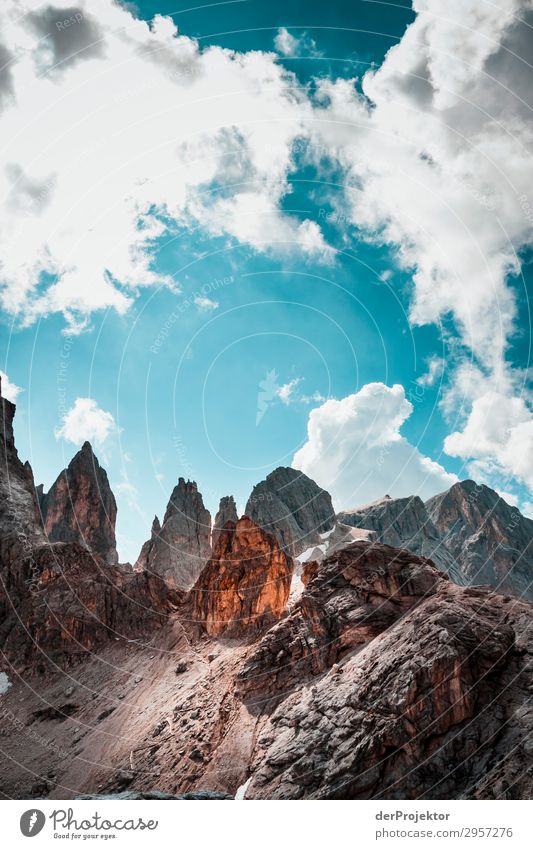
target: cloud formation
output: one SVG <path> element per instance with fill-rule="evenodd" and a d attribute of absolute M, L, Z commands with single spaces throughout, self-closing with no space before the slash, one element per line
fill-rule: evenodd
<path fill-rule="evenodd" d="M 94 3 L 59 0 L 37 9 L 31 0 L 5 0 L 0 9 L 0 32 L 7 47 L 0 47 L 0 64 L 5 63 L 0 80 L 0 130 L 3 141 L 3 164 L 0 168 L 0 293 L 2 308 L 28 324 L 41 315 L 63 312 L 72 330 L 84 330 L 91 312 L 108 306 L 124 314 L 142 286 L 173 285 L 173 281 L 155 268 L 154 254 L 158 239 L 184 225 L 198 225 L 213 235 L 228 235 L 262 251 L 276 245 L 281 251 L 295 248 L 309 256 L 329 255 L 317 222 L 299 221 L 281 211 L 279 203 L 288 190 L 288 174 L 293 163 L 291 147 L 312 110 L 306 98 L 273 53 L 239 53 L 213 46 L 201 50 L 196 40 L 180 35 L 171 19 L 158 15 L 149 23 L 135 18 L 129 10 L 109 0 Z M 231 192 L 212 191 L 231 186 Z"/>
<path fill-rule="evenodd" d="M 406 399 L 403 387 L 399 384 L 389 387 L 380 382 L 365 385 L 360 391 L 339 400 L 331 399 L 309 413 L 307 441 L 294 456 L 292 465 L 314 479 L 332 494 L 336 509 L 346 509 L 372 501 L 388 494 L 395 497 L 417 494 L 424 499 L 451 486 L 457 479 L 436 462 L 425 456 L 400 433 L 401 428 L 413 411 L 412 404 Z"/>
<path fill-rule="evenodd" d="M 55 435 L 57 439 L 63 439 L 79 446 L 86 440 L 101 446 L 117 429 L 113 415 L 99 407 L 94 399 L 78 397 L 75 401 L 73 407 L 65 413 L 60 426 L 56 428 Z"/>
<path fill-rule="evenodd" d="M 22 389 L 10 380 L 8 376 L 4 371 L 0 370 L 1 388 L 1 392 L 2 396 L 13 403 L 16 403 L 19 393 L 23 391 Z"/>

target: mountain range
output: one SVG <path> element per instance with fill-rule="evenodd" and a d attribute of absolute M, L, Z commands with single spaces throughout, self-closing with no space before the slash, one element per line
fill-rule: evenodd
<path fill-rule="evenodd" d="M 223 497 L 213 522 L 195 482 L 178 479 L 161 523 L 157 516 L 135 564 L 119 564 L 115 536 L 116 504 L 108 479 L 89 443 L 85 443 L 47 493 L 35 484 L 31 467 L 18 458 L 13 433 L 14 404 L 1 397 L 0 466 L 0 643 L 4 681 L 0 696 L 1 792 L 13 798 L 65 798 L 122 794 L 128 798 L 181 798 L 200 793 L 212 798 L 281 799 L 334 798 L 529 798 L 533 789 L 531 692 L 533 523 L 485 485 L 464 480 L 425 502 L 416 496 L 392 500 L 388 495 L 371 505 L 335 512 L 330 495 L 302 472 L 280 466 L 254 487 L 241 518 L 232 495 Z"/>

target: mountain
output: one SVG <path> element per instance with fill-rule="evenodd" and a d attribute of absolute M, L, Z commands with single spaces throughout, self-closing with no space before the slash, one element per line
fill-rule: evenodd
<path fill-rule="evenodd" d="M 335 524 L 335 515 L 330 495 L 302 472 L 288 467 L 279 467 L 254 487 L 246 505 L 245 514 L 264 530 L 275 535 L 282 546 L 292 557 L 296 557 L 307 548 L 321 542 L 321 535 L 331 530 Z"/>
<path fill-rule="evenodd" d="M 292 560 L 280 547 L 274 535 L 266 533 L 246 516 L 236 522 L 228 521 L 220 532 L 212 556 L 192 590 L 195 620 L 203 623 L 208 635 L 231 634 L 242 634 L 249 630 L 257 630 L 280 618 L 286 609 L 291 583 L 293 567 Z"/>
<path fill-rule="evenodd" d="M 214 551 L 220 532 L 224 527 L 228 521 L 234 522 L 238 522 L 238 517 L 236 505 L 233 496 L 225 496 L 220 499 L 219 508 L 215 517 L 212 533 L 212 538 L 211 543 Z"/>
<path fill-rule="evenodd" d="M 448 572 L 455 583 L 464 584 L 469 582 L 454 557 L 443 541 L 440 533 L 429 516 L 424 502 L 417 496 L 394 499 L 387 495 L 384 498 L 355 510 L 343 511 L 337 514 L 338 521 L 349 526 L 373 531 L 380 542 L 399 548 L 406 548 L 422 556 L 430 558 L 441 568 Z"/>
<path fill-rule="evenodd" d="M 109 563 L 103 555 L 76 540 L 49 541 L 41 525 L 31 467 L 18 459 L 13 436 L 14 405 L 2 399 L 0 437 L 0 651 L 2 665 L 0 786 L 5 797 L 18 799 L 93 796 L 211 798 L 218 793 L 249 799 L 529 799 L 533 793 L 530 695 L 533 689 L 532 603 L 484 586 L 459 586 L 424 556 L 371 539 L 381 531 L 334 525 L 321 489 L 303 480 L 307 493 L 315 492 L 322 509 L 309 512 L 294 475 L 283 475 L 298 520 L 269 533 L 247 516 L 225 523 L 191 590 L 175 589 L 176 571 L 166 580 L 154 571 Z M 529 524 L 487 490 L 466 483 L 432 499 L 424 507 L 441 540 L 470 556 L 482 547 L 495 565 L 513 532 L 526 552 Z M 161 528 L 155 520 L 145 556 L 157 555 L 165 526 L 185 548 L 206 554 L 210 519 L 195 484 L 179 480 Z M 296 531 L 308 539 L 297 572 L 278 535 Z M 417 503 L 403 506 L 408 515 L 425 516 Z M 401 510 L 394 531 L 403 540 Z M 374 510 L 375 526 L 388 519 Z M 504 568 L 505 581 L 517 570 Z M 432 537 L 418 536 L 421 546 Z"/>
<path fill-rule="evenodd" d="M 292 608 L 268 604 L 268 581 L 282 551 L 247 520 L 241 520 L 241 535 L 229 526 L 221 537 L 215 559 L 225 574 L 208 564 L 193 591 L 176 596 L 176 606 L 148 639 L 130 640 L 113 636 L 78 661 L 74 675 L 52 664 L 44 676 L 30 670 L 3 694 L 0 728 L 4 758 L 0 766 L 0 779 L 5 795 L 17 798 L 127 793 L 131 799 L 150 793 L 224 792 L 248 799 L 384 799 L 531 798 L 533 779 L 530 768 L 532 717 L 527 705 L 532 685 L 531 603 L 498 595 L 487 587 L 459 587 L 422 557 L 375 542 L 357 541 L 319 562 L 305 564 L 302 596 Z M 241 578 L 256 555 L 260 563 L 259 584 L 247 584 L 243 603 Z M 269 612 L 268 618 L 249 620 L 250 610 Z M 27 733 L 14 732 L 11 717 L 17 716 Z M 232 627 L 214 633 L 211 624 L 222 621 Z M 287 571 L 280 576 L 285 600 Z"/>
<path fill-rule="evenodd" d="M 20 669 L 46 671 L 60 664 L 66 666 L 85 658 L 113 639 L 130 639 L 153 634 L 176 604 L 178 597 L 160 578 L 145 573 L 135 574 L 130 569 L 108 562 L 117 558 L 114 543 L 115 503 L 105 474 L 87 443 L 60 476 L 44 500 L 44 530 L 31 466 L 20 461 L 14 444 L 13 423 L 16 406 L 1 397 L 0 451 L 0 635 L 2 657 Z"/>
<path fill-rule="evenodd" d="M 459 564 L 466 583 L 471 584 L 492 584 L 500 591 L 533 599 L 533 521 L 523 516 L 518 509 L 507 504 L 494 490 L 469 480 L 454 484 L 449 490 L 428 500 L 426 504 L 427 511 L 447 548 Z"/>
<path fill-rule="evenodd" d="M 136 570 L 147 570 L 161 576 L 172 586 L 182 589 L 190 589 L 205 565 L 211 553 L 211 515 L 204 506 L 202 496 L 198 491 L 196 481 L 186 481 L 181 476 L 169 499 L 162 526 L 156 516 L 153 524 L 151 538 L 143 546 L 139 557 L 135 565 Z"/>
<path fill-rule="evenodd" d="M 468 480 L 454 484 L 448 491 L 430 498 L 425 504 L 416 496 L 406 498 L 392 499 L 388 496 L 367 506 L 339 513 L 336 519 L 346 525 L 373 530 L 380 542 L 408 549 L 420 555 L 430 558 L 456 582 L 463 585 L 490 584 L 502 592 L 533 599 L 533 522 L 503 500 L 493 489 Z"/>
<path fill-rule="evenodd" d="M 117 508 L 115 499 L 108 481 L 107 473 L 100 465 L 89 442 L 85 442 L 82 447 L 73 458 L 66 469 L 62 471 L 48 493 L 41 495 L 40 504 L 45 535 L 50 542 L 76 542 L 102 558 L 107 564 L 118 564 L 118 557 L 116 546 L 115 529 Z"/>

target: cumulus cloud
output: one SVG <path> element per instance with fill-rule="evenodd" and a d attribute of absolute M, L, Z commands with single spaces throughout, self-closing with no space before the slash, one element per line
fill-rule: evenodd
<path fill-rule="evenodd" d="M 473 4 L 452 0 L 443 14 L 441 0 L 413 0 L 416 17 L 398 44 L 390 49 L 381 66 L 366 73 L 358 90 L 354 81 L 324 80 L 319 87 L 323 120 L 313 128 L 320 150 L 328 147 L 345 167 L 350 220 L 368 240 L 395 247 L 397 261 L 413 278 L 410 318 L 412 325 L 454 323 L 461 343 L 455 346 L 456 359 L 470 361 L 483 380 L 465 382 L 461 369 L 450 375 L 453 384 L 444 402 L 449 408 L 453 397 L 467 414 L 466 435 L 461 441 L 456 433 L 446 447 L 463 456 L 476 445 L 475 427 L 479 430 L 481 443 L 496 450 L 494 459 L 513 474 L 518 465 L 506 448 L 481 430 L 485 422 L 473 410 L 492 405 L 491 395 L 481 402 L 484 391 L 505 393 L 499 402 L 531 418 L 530 406 L 519 397 L 521 378 L 505 359 L 515 329 L 517 309 L 510 277 L 520 270 L 519 250 L 533 244 L 531 187 L 533 180 L 533 124 L 531 120 L 533 73 L 531 30 L 533 7 L 531 0 L 498 0 L 494 3 Z M 514 435 L 530 457 L 529 428 L 521 419 Z M 459 398 L 459 382 L 470 393 Z"/>
<path fill-rule="evenodd" d="M 1 392 L 1 396 L 15 404 L 19 393 L 23 390 L 9 379 L 8 375 L 4 371 L 0 370 Z"/>
<path fill-rule="evenodd" d="M 470 461 L 469 467 L 473 475 L 485 481 L 495 474 L 510 474 L 533 490 L 533 421 L 529 410 L 523 398 L 509 398 L 501 393 L 490 391 L 474 400 L 471 411 L 463 429 L 450 434 L 445 440 L 445 449 L 448 454 Z"/>
<path fill-rule="evenodd" d="M 317 55 L 316 44 L 314 40 L 305 32 L 298 37 L 293 36 L 286 28 L 281 27 L 276 34 L 274 41 L 274 45 L 277 51 L 286 57 L 291 57 L 307 55 Z"/>
<path fill-rule="evenodd" d="M 389 387 L 381 383 L 369 383 L 356 393 L 339 400 L 331 399 L 309 413 L 307 441 L 294 457 L 292 465 L 310 476 L 331 493 L 337 509 L 354 507 L 389 494 L 395 498 L 417 493 L 424 499 L 451 486 L 458 478 L 449 473 L 438 463 L 425 456 L 399 432 L 414 408 L 406 398 L 403 387 L 399 384 Z"/>
<path fill-rule="evenodd" d="M 60 426 L 56 428 L 55 435 L 57 439 L 61 438 L 76 445 L 80 445 L 87 440 L 101 446 L 116 430 L 116 424 L 112 414 L 98 407 L 96 401 L 90 398 L 79 398 L 75 400 L 73 407 L 65 413 Z"/>
<path fill-rule="evenodd" d="M 0 47 L 0 124 L 4 165 L 0 167 L 0 292 L 2 307 L 28 324 L 41 315 L 60 311 L 74 330 L 84 330 L 91 312 L 108 306 L 124 314 L 142 286 L 172 285 L 172 279 L 158 272 L 154 260 L 158 239 L 184 225 L 200 225 L 208 234 L 227 234 L 264 252 L 274 245 L 282 250 L 295 248 L 308 256 L 329 254 L 316 222 L 298 222 L 281 210 L 280 201 L 289 190 L 288 175 L 293 163 L 291 146 L 313 109 L 291 74 L 276 61 L 276 54 L 254 51 L 239 53 L 214 46 L 201 49 L 196 40 L 179 34 L 171 18 L 156 15 L 150 23 L 136 18 L 127 8 L 110 0 L 98 2 L 98 15 L 91 0 L 59 0 L 36 9 L 33 0 L 5 0 L 0 7 L 0 28 L 4 47 Z M 210 191 L 232 185 L 231 193 Z"/>

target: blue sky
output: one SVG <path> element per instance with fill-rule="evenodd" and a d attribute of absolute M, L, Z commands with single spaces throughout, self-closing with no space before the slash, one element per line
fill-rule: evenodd
<path fill-rule="evenodd" d="M 117 495 L 119 553 L 134 561 L 155 513 L 161 517 L 178 476 L 195 478 L 213 515 L 221 496 L 232 493 L 242 507 L 253 485 L 276 466 L 295 464 L 330 489 L 339 508 L 355 506 L 380 495 L 431 494 L 471 475 L 496 487 L 526 512 L 531 510 L 533 439 L 528 383 L 531 224 L 527 188 L 531 164 L 523 149 L 532 127 L 516 106 L 521 90 L 513 66 L 498 65 L 499 47 L 485 56 L 482 33 L 505 46 L 515 36 L 516 22 L 510 14 L 484 19 L 478 34 L 467 18 L 446 23 L 411 10 L 411 3 L 227 3 L 176 13 L 172 3 L 138 3 L 131 14 L 107 3 L 79 4 L 80 21 L 57 28 L 72 3 L 58 2 L 44 14 L 28 2 L 27 18 L 14 20 L 7 9 L 0 33 L 36 42 L 17 63 L 15 53 L 0 125 L 5 122 L 4 208 L 9 261 L 0 266 L 3 288 L 0 362 L 18 406 L 16 433 L 19 454 L 31 461 L 37 481 L 49 486 L 86 436 L 91 438 Z M 513 118 L 513 139 L 479 117 L 488 102 L 503 124 Z M 472 64 L 453 57 L 454 39 L 470 31 Z M 497 103 L 486 79 L 490 62 L 493 86 L 507 79 L 514 101 Z"/>

